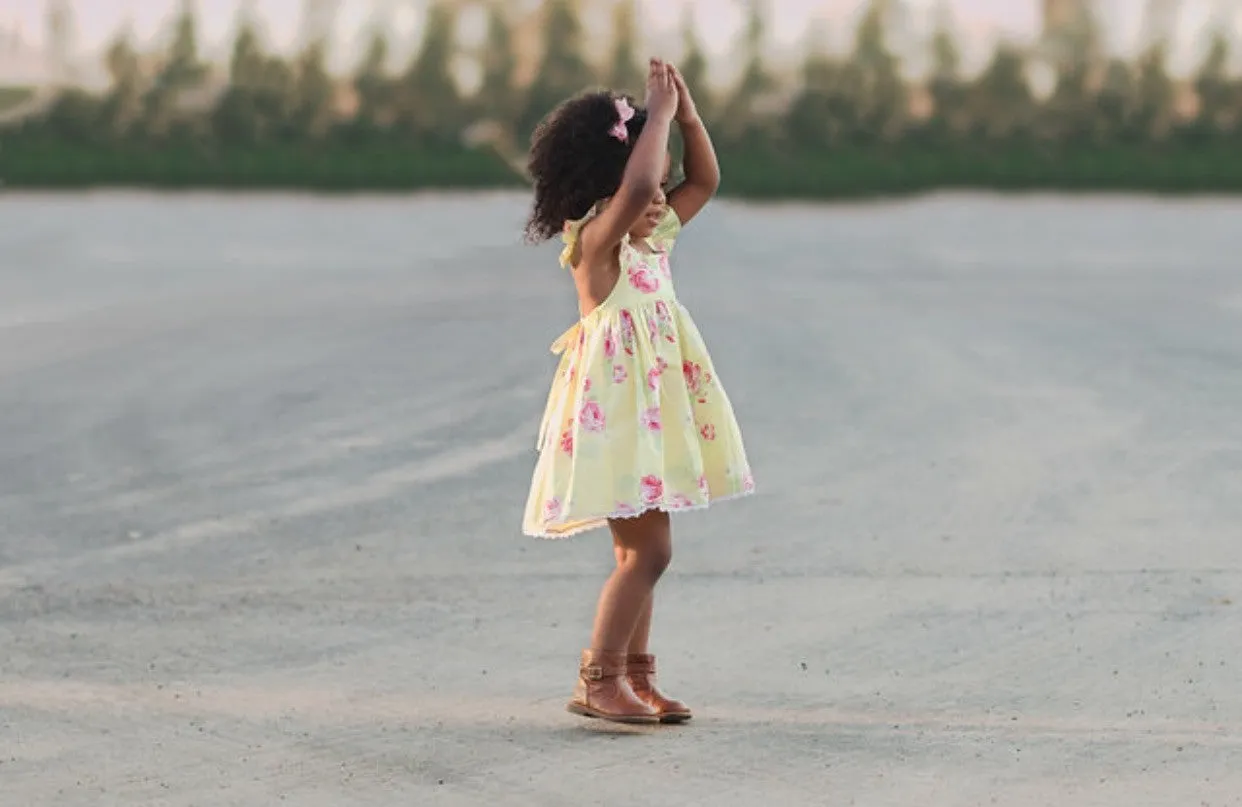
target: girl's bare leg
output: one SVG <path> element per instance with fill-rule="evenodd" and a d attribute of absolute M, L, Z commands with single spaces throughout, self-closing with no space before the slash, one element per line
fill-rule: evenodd
<path fill-rule="evenodd" d="M 626 653 L 632 645 L 632 640 L 641 626 L 643 643 L 649 629 L 652 594 L 655 585 L 669 564 L 672 551 L 669 515 L 661 511 L 649 511 L 635 519 L 613 519 L 610 523 L 619 563 L 604 585 L 598 603 L 591 643 L 593 649 L 609 652 Z"/>
<path fill-rule="evenodd" d="M 599 599 L 590 648 L 584 650 L 579 668 L 579 678 L 567 708 L 571 712 L 585 716 L 627 723 L 650 723 L 665 720 L 664 714 L 656 707 L 636 694 L 630 681 L 630 660 L 626 652 L 640 618 L 651 598 L 652 590 L 671 559 L 671 538 L 668 515 L 662 512 L 652 511 L 633 519 L 618 519 L 609 522 L 618 550 L 618 564 L 604 585 Z"/>
<path fill-rule="evenodd" d="M 657 687 L 655 679 L 655 660 L 648 650 L 654 600 L 654 592 L 642 603 L 627 649 L 627 678 L 637 697 L 656 711 L 662 722 L 679 723 L 691 719 L 691 709 L 682 702 L 668 697 Z M 619 542 L 614 540 L 614 547 L 618 568 L 629 562 L 629 550 Z"/>
<path fill-rule="evenodd" d="M 654 601 L 654 592 L 647 599 L 640 610 L 638 618 L 627 648 L 627 654 L 647 654 L 648 648 Z M 627 551 L 614 537 L 614 549 L 618 567 L 622 566 L 626 561 Z"/>

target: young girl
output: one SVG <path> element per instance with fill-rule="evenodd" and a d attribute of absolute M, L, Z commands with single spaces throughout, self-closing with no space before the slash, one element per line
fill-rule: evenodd
<path fill-rule="evenodd" d="M 540 431 L 539 456 L 524 517 L 524 532 L 537 537 L 559 538 L 606 525 L 611 529 L 617 565 L 600 594 L 590 648 L 583 652 L 570 711 L 585 716 L 630 723 L 681 722 L 692 717 L 687 705 L 666 697 L 654 686 L 655 661 L 648 649 L 654 587 L 672 557 L 669 512 L 706 507 L 711 502 L 752 492 L 753 484 L 739 428 L 697 328 L 674 294 L 668 258 L 679 230 L 707 204 L 719 185 L 719 170 L 713 147 L 683 79 L 673 66 L 651 60 L 645 108 L 634 108 L 630 98 L 600 91 L 563 102 L 536 130 L 528 163 L 536 195 L 526 234 L 536 243 L 562 233 L 561 265 L 572 271 L 582 318 L 551 348 L 561 356 Z M 676 120 L 685 142 L 684 181 L 668 192 L 670 126 Z"/>

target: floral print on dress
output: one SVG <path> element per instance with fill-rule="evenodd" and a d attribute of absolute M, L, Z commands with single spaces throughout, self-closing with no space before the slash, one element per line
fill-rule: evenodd
<path fill-rule="evenodd" d="M 624 353 L 633 358 L 636 338 L 635 328 L 631 311 L 624 309 L 619 312 L 620 328 L 620 337 L 621 343 Z"/>
<path fill-rule="evenodd" d="M 625 239 L 620 246 L 622 277 L 603 303 L 583 317 L 552 346 L 561 359 L 553 380 L 538 438 L 539 455 L 522 524 L 526 534 L 557 539 L 606 525 L 609 519 L 637 517 L 650 510 L 685 511 L 753 492 L 754 484 L 737 423 L 703 340 L 686 309 L 677 302 L 668 260 L 679 226 L 671 210 L 645 250 Z M 582 226 L 593 213 L 565 228 L 563 260 L 572 259 Z"/>
<path fill-rule="evenodd" d="M 659 389 L 660 378 L 668 366 L 667 361 L 661 357 L 657 359 L 655 366 L 648 369 L 647 374 L 647 383 L 648 389 L 655 391 Z"/>
<path fill-rule="evenodd" d="M 583 403 L 582 407 L 579 413 L 579 424 L 585 431 L 595 433 L 603 432 L 605 428 L 605 414 L 598 402 L 590 400 Z"/>
<path fill-rule="evenodd" d="M 610 360 L 615 358 L 617 346 L 613 330 L 610 325 L 605 328 L 602 342 L 605 356 Z"/>
<path fill-rule="evenodd" d="M 711 374 L 704 371 L 700 364 L 687 360 L 683 364 L 683 374 L 687 388 L 698 403 L 706 403 L 706 390 L 712 379 Z"/>
<path fill-rule="evenodd" d="M 653 294 L 659 290 L 660 286 L 659 278 L 654 274 L 644 267 L 636 268 L 632 266 L 627 270 L 627 275 L 630 285 L 639 291 L 645 294 Z"/>
<path fill-rule="evenodd" d="M 665 302 L 661 300 L 656 303 L 654 307 L 658 332 L 668 343 L 676 343 L 676 336 L 671 313 Z M 653 334 L 653 341 L 655 337 Z"/>
<path fill-rule="evenodd" d="M 644 505 L 651 505 L 656 503 L 662 501 L 664 493 L 664 485 L 663 481 L 660 477 L 653 475 L 646 475 L 640 481 L 640 494 L 641 500 Z"/>

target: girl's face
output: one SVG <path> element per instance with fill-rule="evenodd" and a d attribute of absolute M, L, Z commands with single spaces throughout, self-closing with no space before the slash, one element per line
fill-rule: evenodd
<path fill-rule="evenodd" d="M 669 180 L 671 168 L 671 155 L 666 154 L 665 163 L 660 187 L 652 199 L 645 213 L 634 225 L 629 232 L 632 238 L 647 238 L 653 233 L 665 214 L 667 205 L 666 191 Z"/>

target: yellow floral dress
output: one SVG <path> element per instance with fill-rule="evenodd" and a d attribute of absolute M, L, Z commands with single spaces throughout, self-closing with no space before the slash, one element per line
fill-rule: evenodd
<path fill-rule="evenodd" d="M 643 249 L 624 238 L 619 250 L 620 278 L 606 300 L 561 336 L 551 348 L 561 359 L 552 384 L 537 444 L 539 454 L 524 515 L 523 532 L 534 537 L 560 538 L 605 525 L 608 519 L 634 517 L 648 510 L 680 511 L 705 507 L 712 502 L 753 492 L 754 483 L 735 416 L 697 327 L 674 293 L 668 257 L 682 226 L 671 208 Z M 582 219 L 566 222 L 561 264 L 568 267 L 583 225 L 599 211 L 597 207 Z"/>

